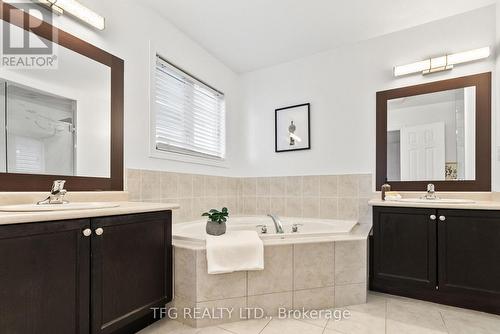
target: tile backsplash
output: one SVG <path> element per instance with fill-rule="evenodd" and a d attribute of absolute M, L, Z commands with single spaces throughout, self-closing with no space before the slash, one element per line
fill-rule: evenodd
<path fill-rule="evenodd" d="M 126 185 L 131 201 L 170 202 L 181 204 L 181 210 L 174 210 L 174 222 L 180 222 L 199 219 L 202 212 L 214 207 L 226 206 L 234 214 L 251 215 L 273 213 L 284 216 L 323 218 L 356 219 L 362 221 L 367 218 L 370 212 L 368 204 L 368 200 L 373 197 L 372 184 L 372 178 L 369 174 L 273 177 L 263 177 L 241 178 L 176 173 L 133 169 L 128 169 L 126 175 Z"/>

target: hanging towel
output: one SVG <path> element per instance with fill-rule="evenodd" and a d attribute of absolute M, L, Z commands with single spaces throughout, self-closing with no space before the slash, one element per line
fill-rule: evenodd
<path fill-rule="evenodd" d="M 256 231 L 229 231 L 221 236 L 216 236 L 206 235 L 206 250 L 207 256 L 208 274 L 216 274 L 229 273 L 237 271 L 260 270 L 264 270 L 264 246 Z"/>

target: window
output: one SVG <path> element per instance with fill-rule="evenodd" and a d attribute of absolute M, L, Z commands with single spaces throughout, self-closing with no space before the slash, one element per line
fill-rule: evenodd
<path fill-rule="evenodd" d="M 155 147 L 157 151 L 163 151 L 187 155 L 221 160 L 225 159 L 225 99 L 223 94 L 186 73 L 161 58 L 157 55 L 155 73 L 154 106 L 154 112 L 152 116 Z"/>

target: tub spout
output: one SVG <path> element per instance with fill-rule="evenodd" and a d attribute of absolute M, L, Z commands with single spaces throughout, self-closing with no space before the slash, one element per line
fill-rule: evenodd
<path fill-rule="evenodd" d="M 273 220 L 275 227 L 277 235 L 278 234 L 283 234 L 284 232 L 282 223 L 278 216 L 273 214 L 268 214 L 267 216 L 271 218 Z"/>

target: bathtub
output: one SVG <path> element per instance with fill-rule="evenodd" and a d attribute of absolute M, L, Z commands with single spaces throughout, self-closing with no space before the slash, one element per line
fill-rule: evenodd
<path fill-rule="evenodd" d="M 217 307 L 233 307 L 235 316 L 222 319 L 196 319 L 181 317 L 177 320 L 193 327 L 213 326 L 221 323 L 241 320 L 237 309 L 260 308 L 266 316 L 276 316 L 280 307 L 298 310 L 305 309 L 309 310 L 328 309 L 366 303 L 368 263 L 367 239 L 372 225 L 366 224 L 358 224 L 353 220 L 337 220 L 281 217 L 285 233 L 276 235 L 274 224 L 271 218 L 264 216 L 231 216 L 227 224 L 227 231 L 244 230 L 252 230 L 257 232 L 264 242 L 264 271 L 246 271 L 215 275 L 208 275 L 207 270 L 205 220 L 173 224 L 175 298 L 174 303 L 177 308 L 200 308 L 204 311 Z M 257 225 L 266 225 L 268 233 L 263 234 Z M 302 224 L 296 232 L 292 232 L 292 224 Z"/>
<path fill-rule="evenodd" d="M 304 218 L 280 217 L 285 234 L 276 234 L 273 221 L 270 217 L 264 216 L 237 216 L 228 218 L 227 227 L 227 231 L 251 230 L 256 231 L 264 242 L 274 240 L 293 239 L 326 238 L 334 236 L 349 234 L 357 224 L 357 221 L 350 220 Z M 174 241 L 184 241 L 196 243 L 204 243 L 206 235 L 205 228 L 206 220 L 197 220 L 197 221 L 175 224 L 173 226 L 173 237 Z M 298 231 L 293 233 L 292 228 L 294 224 L 298 225 Z M 267 227 L 267 232 L 262 234 L 262 226 Z"/>

